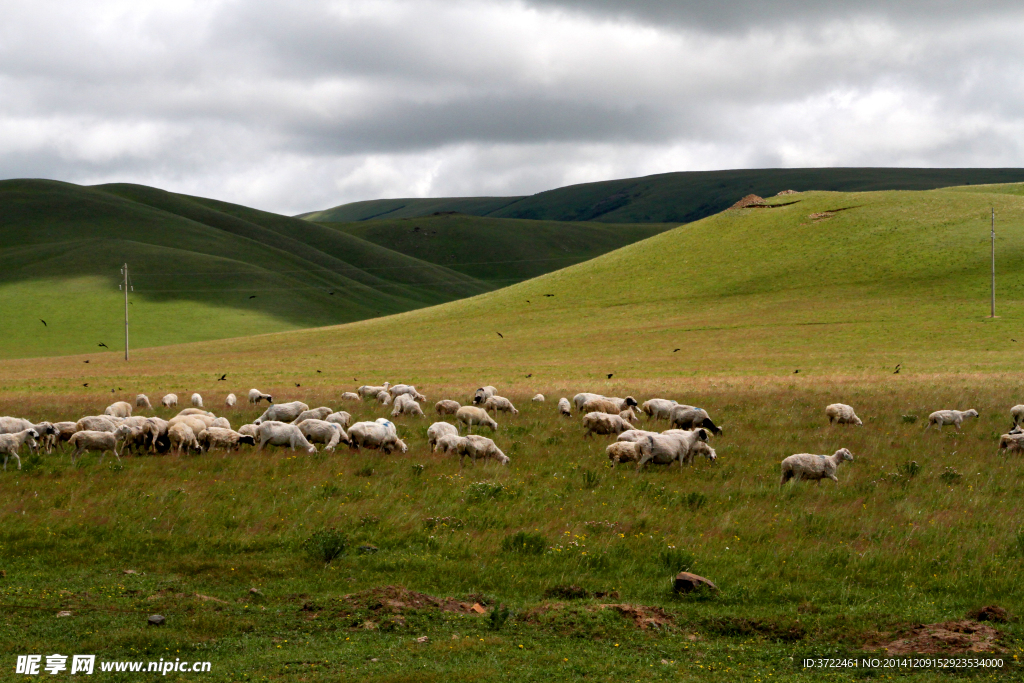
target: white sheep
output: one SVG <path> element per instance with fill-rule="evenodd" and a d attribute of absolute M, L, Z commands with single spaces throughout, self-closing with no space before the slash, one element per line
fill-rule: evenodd
<path fill-rule="evenodd" d="M 200 394 L 196 393 L 193 393 L 190 400 L 193 407 L 202 408 L 203 406 L 203 400 Z"/>
<path fill-rule="evenodd" d="M 558 400 L 557 408 L 560 415 L 567 417 L 571 417 L 572 415 L 571 405 L 568 399 L 563 397 Z"/>
<path fill-rule="evenodd" d="M 510 400 L 504 397 L 495 395 L 486 399 L 483 405 L 484 410 L 489 412 L 493 411 L 495 415 L 499 412 L 507 412 L 517 416 L 519 412 L 514 406 Z"/>
<path fill-rule="evenodd" d="M 144 394 L 138 394 L 136 397 L 136 402 L 135 404 L 137 408 L 149 409 L 150 410 L 152 409 L 152 405 L 148 397 Z"/>
<path fill-rule="evenodd" d="M 455 451 L 459 454 L 460 467 L 465 457 L 469 457 L 473 461 L 480 459 L 490 458 L 496 460 L 503 465 L 508 465 L 510 460 L 496 445 L 493 440 L 477 435 L 469 435 L 460 439 Z"/>
<path fill-rule="evenodd" d="M 71 455 L 72 464 L 76 462 L 77 457 L 87 450 L 100 452 L 100 464 L 108 451 L 112 451 L 119 462 L 120 458 L 117 449 L 117 444 L 130 434 L 132 428 L 126 425 L 121 425 L 114 433 L 88 430 L 76 432 L 70 439 L 70 444 L 74 449 Z"/>
<path fill-rule="evenodd" d="M 545 402 L 545 399 L 546 400 L 544 395 L 540 393 L 538 393 L 530 400 L 533 402 Z"/>
<path fill-rule="evenodd" d="M 605 398 L 598 394 L 583 392 L 575 395 L 572 400 L 573 404 L 578 412 L 581 412 L 583 406 L 588 400 Z M 618 410 L 614 411 L 618 413 Z"/>
<path fill-rule="evenodd" d="M 9 417 L 0 417 L 0 434 L 12 434 L 21 432 L 30 429 L 34 429 L 38 435 L 39 443 L 45 448 L 47 453 L 52 452 L 53 447 L 57 442 L 58 431 L 54 425 L 49 422 L 45 421 L 38 423 L 34 423 L 26 419 Z M 39 444 L 32 446 L 33 449 L 37 448 Z"/>
<path fill-rule="evenodd" d="M 237 399 L 234 393 L 229 393 L 225 400 L 225 406 L 228 408 L 234 408 L 237 402 Z"/>
<path fill-rule="evenodd" d="M 175 448 L 176 454 L 180 455 L 183 449 L 190 449 L 202 452 L 202 448 L 197 439 L 195 431 L 191 425 L 185 422 L 179 422 L 168 426 L 168 437 L 172 448 Z M 204 425 L 199 431 L 201 433 L 207 429 Z"/>
<path fill-rule="evenodd" d="M 475 405 L 479 405 L 485 402 L 489 398 L 497 394 L 497 388 L 488 385 L 477 389 L 474 394 L 473 403 Z"/>
<path fill-rule="evenodd" d="M 254 438 L 258 438 L 259 434 L 259 426 L 255 424 L 251 423 L 249 424 L 243 425 L 237 430 L 240 435 L 245 436 L 250 436 Z"/>
<path fill-rule="evenodd" d="M 264 400 L 271 404 L 273 403 L 273 399 L 271 395 L 262 393 L 261 391 L 255 388 L 251 388 L 248 393 L 248 401 L 250 404 L 257 405 Z"/>
<path fill-rule="evenodd" d="M 9 458 L 13 457 L 17 462 L 19 471 L 22 467 L 19 452 L 22 446 L 27 444 L 31 448 L 36 448 L 37 444 L 36 439 L 39 438 L 39 434 L 33 427 L 20 432 L 0 435 L 0 453 L 3 453 L 4 458 L 3 469 L 6 471 Z"/>
<path fill-rule="evenodd" d="M 380 391 L 376 396 L 377 403 L 383 406 L 391 405 L 392 398 L 389 392 L 385 391 Z"/>
<path fill-rule="evenodd" d="M 714 424 L 705 410 L 695 407 L 681 404 L 673 407 L 670 414 L 670 422 L 673 427 L 686 430 L 698 428 L 704 428 L 713 434 L 718 435 L 722 433 L 722 429 Z"/>
<path fill-rule="evenodd" d="M 632 425 L 617 414 L 611 414 L 599 412 L 590 412 L 585 415 L 583 419 L 583 425 L 585 429 L 584 438 L 593 434 L 604 435 L 616 434 L 632 429 Z"/>
<path fill-rule="evenodd" d="M 309 419 L 324 420 L 334 412 L 331 408 L 323 406 L 317 408 L 304 411 L 297 416 L 291 423 L 297 425 Z"/>
<path fill-rule="evenodd" d="M 596 412 L 613 414 L 617 414 L 623 409 L 619 407 L 619 403 L 607 399 L 603 397 L 594 397 L 586 400 L 579 407 L 579 412 L 585 413 Z"/>
<path fill-rule="evenodd" d="M 822 478 L 829 478 L 838 484 L 836 473 L 839 464 L 845 461 L 853 461 L 853 455 L 847 448 L 841 448 L 830 456 L 810 454 L 800 454 L 792 455 L 784 459 L 781 464 L 782 474 L 780 482 L 780 486 L 784 484 L 791 479 L 817 481 L 819 485 Z"/>
<path fill-rule="evenodd" d="M 670 464 L 675 461 L 679 461 L 680 467 L 693 460 L 689 453 L 697 441 L 707 441 L 708 435 L 704 429 L 698 429 L 694 431 L 683 430 L 651 436 L 639 442 L 642 454 L 637 466 L 638 471 L 649 462 L 656 464 Z"/>
<path fill-rule="evenodd" d="M 275 404 L 268 407 L 264 413 L 253 422 L 260 425 L 262 422 L 271 421 L 290 422 L 309 409 L 308 405 L 299 401 L 294 401 L 287 403 Z"/>
<path fill-rule="evenodd" d="M 457 454 L 459 446 L 466 437 L 459 436 L 458 434 L 445 434 L 438 439 L 434 448 L 434 452 L 439 451 L 443 454 Z"/>
<path fill-rule="evenodd" d="M 826 406 L 826 414 L 829 420 L 830 426 L 834 422 L 837 424 L 845 424 L 864 425 L 860 418 L 856 416 L 854 409 L 849 405 L 837 403 Z"/>
<path fill-rule="evenodd" d="M 180 411 L 175 417 L 186 416 L 201 415 L 207 417 L 212 418 L 216 417 L 214 413 L 200 408 L 187 408 Z"/>
<path fill-rule="evenodd" d="M 1014 405 L 1010 410 L 1011 416 L 1013 420 L 1013 426 L 1016 427 L 1024 420 L 1024 405 Z"/>
<path fill-rule="evenodd" d="M 362 401 L 361 397 L 357 394 L 353 392 L 344 392 L 340 397 L 342 401 Z"/>
<path fill-rule="evenodd" d="M 645 439 L 648 436 L 658 435 L 660 433 L 658 432 L 635 429 L 630 429 L 619 434 L 616 440 L 620 442 L 638 442 Z"/>
<path fill-rule="evenodd" d="M 343 429 L 347 429 L 351 423 L 351 417 L 350 413 L 343 411 L 340 411 L 329 414 L 325 419 L 325 421 L 340 425 Z"/>
<path fill-rule="evenodd" d="M 76 422 L 66 421 L 52 423 L 56 433 L 52 437 L 52 442 L 48 441 L 47 445 L 48 453 L 52 451 L 52 447 L 59 447 L 60 444 L 68 442 L 73 434 L 77 431 L 77 427 Z M 44 436 L 44 441 L 48 438 Z"/>
<path fill-rule="evenodd" d="M 353 450 L 357 450 L 361 447 L 383 451 L 388 454 L 393 450 L 397 449 L 404 453 L 408 450 L 407 446 L 398 436 L 393 424 L 387 421 L 383 422 L 357 422 L 348 431 L 350 446 Z"/>
<path fill-rule="evenodd" d="M 232 429 L 230 422 L 227 418 L 223 417 L 218 417 L 213 419 L 209 426 L 210 427 L 228 429 Z"/>
<path fill-rule="evenodd" d="M 132 413 L 132 407 L 128 402 L 120 401 L 110 405 L 105 409 L 104 414 L 109 416 L 123 418 L 131 417 Z"/>
<path fill-rule="evenodd" d="M 436 452 L 438 441 L 442 436 L 449 435 L 459 436 L 459 431 L 456 426 L 446 422 L 435 422 L 427 429 L 428 444 L 432 452 Z"/>
<path fill-rule="evenodd" d="M 256 451 L 261 451 L 267 443 L 274 446 L 289 446 L 293 452 L 297 447 L 301 447 L 308 453 L 315 453 L 316 449 L 305 437 L 298 426 L 275 420 L 267 420 L 259 423 L 259 445 Z"/>
<path fill-rule="evenodd" d="M 457 401 L 451 400 L 440 400 L 435 405 L 435 410 L 438 415 L 454 415 L 462 406 Z"/>
<path fill-rule="evenodd" d="M 228 451 L 236 450 L 242 445 L 255 445 L 255 440 L 254 436 L 241 434 L 230 429 L 226 429 L 215 427 L 211 427 L 203 430 L 196 436 L 197 440 L 203 450 L 210 450 L 219 448 Z"/>
<path fill-rule="evenodd" d="M 390 382 L 385 382 L 382 386 L 364 385 L 359 387 L 357 390 L 358 396 L 362 399 L 376 398 L 381 391 L 387 392 L 390 387 Z"/>
<path fill-rule="evenodd" d="M 707 441 L 697 440 L 690 447 L 684 459 L 685 464 L 692 465 L 694 460 L 695 456 L 699 455 L 706 458 L 711 463 L 716 462 L 717 458 L 716 452 Z"/>
<path fill-rule="evenodd" d="M 631 407 L 618 413 L 620 417 L 629 422 L 633 424 L 637 424 L 640 420 Z"/>
<path fill-rule="evenodd" d="M 320 443 L 325 444 L 324 451 L 332 451 L 340 443 L 349 443 L 348 436 L 341 426 L 335 423 L 312 418 L 303 421 L 297 425 L 299 429 L 309 442 L 313 444 Z"/>
<path fill-rule="evenodd" d="M 462 406 L 456 413 L 456 419 L 463 424 L 469 429 L 474 425 L 480 425 L 489 427 L 492 431 L 496 431 L 498 427 L 497 422 L 490 417 L 485 410 L 472 406 Z"/>
<path fill-rule="evenodd" d="M 401 415 L 407 415 L 423 417 L 424 415 L 422 409 L 415 399 L 409 394 L 399 394 L 394 401 L 394 407 L 391 413 L 392 418 Z"/>
<path fill-rule="evenodd" d="M 641 409 L 647 415 L 652 419 L 670 419 L 672 410 L 679 402 L 669 399 L 655 398 L 644 402 Z"/>
<path fill-rule="evenodd" d="M 606 452 L 612 463 L 638 462 L 642 456 L 641 443 L 634 441 L 617 441 L 610 444 L 606 447 Z"/>
<path fill-rule="evenodd" d="M 158 417 L 151 417 L 146 419 L 146 424 L 144 428 L 149 437 L 149 447 L 152 452 L 156 452 L 158 439 L 166 438 L 168 434 L 169 425 L 168 421 Z"/>
<path fill-rule="evenodd" d="M 118 428 L 120 431 L 127 427 L 128 433 L 124 434 L 123 441 L 121 448 L 121 453 L 136 451 L 140 452 L 144 451 L 149 437 L 145 428 L 145 420 L 143 417 L 143 424 L 125 424 Z"/>
<path fill-rule="evenodd" d="M 1024 431 L 1018 431 L 1001 435 L 999 445 L 999 449 L 1006 449 L 1010 451 L 1019 451 L 1024 450 Z"/>
<path fill-rule="evenodd" d="M 930 414 L 928 420 L 928 425 L 925 430 L 926 431 L 933 426 L 940 430 L 945 425 L 955 425 L 959 431 L 964 420 L 970 417 L 978 417 L 978 412 L 974 409 L 970 409 L 966 411 L 952 410 L 944 410 L 936 411 Z"/>
<path fill-rule="evenodd" d="M 426 397 L 418 392 L 415 386 L 410 385 L 398 384 L 389 388 L 389 392 L 394 399 L 401 395 L 409 395 L 417 401 L 422 402 L 426 400 Z"/>
<path fill-rule="evenodd" d="M 76 423 L 76 431 L 100 431 L 113 433 L 122 421 L 118 418 L 104 415 L 102 416 L 87 416 L 79 419 Z"/>
<path fill-rule="evenodd" d="M 161 405 L 165 407 L 176 407 L 178 404 L 178 398 L 176 394 L 170 393 L 164 396 L 161 400 Z"/>

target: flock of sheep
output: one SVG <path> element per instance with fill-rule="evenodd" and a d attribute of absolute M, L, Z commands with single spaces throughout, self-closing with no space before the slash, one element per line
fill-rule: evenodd
<path fill-rule="evenodd" d="M 13 457 L 21 470 L 20 449 L 43 448 L 49 453 L 67 443 L 73 464 L 84 451 L 100 452 L 100 463 L 109 450 L 119 460 L 122 453 L 234 450 L 243 445 L 256 446 L 258 451 L 269 445 L 315 452 L 319 443 L 327 452 L 344 443 L 354 450 L 366 448 L 388 453 L 409 451 L 393 422 L 384 418 L 352 424 L 350 413 L 325 407 L 312 408 L 299 401 L 274 404 L 273 397 L 254 388 L 248 392 L 249 404 L 269 403 L 266 411 L 251 423 L 234 430 L 228 420 L 204 409 L 202 396 L 193 393 L 190 406 L 171 418 L 132 416 L 133 406 L 125 401 L 113 403 L 100 415 L 83 417 L 75 422 L 35 423 L 21 418 L 0 417 L 0 447 L 6 471 L 8 460 Z M 623 398 L 583 393 L 557 401 L 559 415 L 583 414 L 584 439 L 593 435 L 615 435 L 616 441 L 605 448 L 611 463 L 635 462 L 638 470 L 649 464 L 692 464 L 699 455 L 714 463 L 718 456 L 708 441 L 723 432 L 703 409 L 660 397 L 639 404 L 631 395 Z M 430 451 L 459 456 L 459 461 L 493 459 L 506 466 L 510 460 L 491 439 L 472 433 L 473 427 L 487 427 L 493 432 L 498 430 L 497 413 L 518 415 L 519 411 L 491 385 L 477 389 L 469 406 L 450 399 L 438 401 L 433 408 L 439 417 L 454 416 L 455 424 L 443 421 L 433 423 L 427 430 Z M 342 400 L 360 402 L 370 400 L 391 408 L 391 416 L 425 416 L 421 404 L 427 400 L 413 385 L 385 383 L 381 386 L 360 386 L 356 392 L 342 393 Z M 835 473 L 842 462 L 854 460 L 851 452 L 843 447 L 830 456 L 801 453 L 787 457 L 781 464 L 781 485 L 792 479 L 818 481 L 827 478 L 839 483 Z M 1012 407 L 1013 429 L 1000 438 L 1000 448 L 1024 451 L 1024 404 Z M 941 410 L 930 414 L 927 429 L 951 424 L 959 430 L 964 420 L 979 414 L 974 410 Z M 851 406 L 837 403 L 825 407 L 829 423 L 863 425 Z M 638 429 L 638 410 L 651 421 L 667 420 L 670 428 L 660 432 Z M 160 400 L 165 408 L 177 407 L 179 397 L 169 393 Z M 138 394 L 134 408 L 153 409 L 147 395 Z M 235 394 L 228 394 L 224 405 L 230 409 L 238 403 Z M 545 397 L 538 393 L 531 401 L 544 403 Z"/>

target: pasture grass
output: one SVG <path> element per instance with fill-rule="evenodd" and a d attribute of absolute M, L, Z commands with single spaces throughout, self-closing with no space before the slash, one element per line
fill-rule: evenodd
<path fill-rule="evenodd" d="M 553 401 L 571 393 L 565 385 L 547 386 L 548 403 L 531 403 L 527 392 L 511 394 L 521 415 L 500 417 L 495 440 L 512 461 L 507 469 L 493 463 L 468 466 L 426 451 L 427 419 L 398 418 L 409 454 L 252 452 L 125 458 L 121 466 L 89 455 L 73 468 L 66 454 L 27 459 L 25 470 L 0 473 L 0 612 L 0 651 L 6 664 L 28 652 L 96 653 L 103 659 L 178 657 L 213 661 L 213 671 L 201 680 L 374 680 L 378 681 L 527 680 L 859 680 L 855 673 L 801 675 L 789 658 L 859 648 L 917 624 L 960 619 L 971 609 L 994 603 L 1020 615 L 1024 560 L 1022 459 L 996 450 L 1023 387 L 1017 380 L 893 378 L 888 381 L 734 381 L 618 387 L 620 395 L 666 395 L 707 408 L 726 431 L 714 441 L 720 460 L 687 468 L 610 466 L 603 450 L 609 439 L 583 439 L 579 420 L 557 417 Z M 484 616 L 419 609 L 390 614 L 369 598 L 356 605 L 343 596 L 394 585 L 488 606 Z M 780 459 L 795 452 L 829 453 L 847 446 L 856 458 L 839 468 L 840 483 L 778 485 Z M 79 394 L 0 399 L 0 412 L 55 419 L 99 412 L 103 407 Z M 928 411 L 950 406 L 978 408 L 981 416 L 960 431 L 923 432 Z M 670 590 L 671 577 L 684 568 L 714 580 L 721 592 L 679 597 Z M 662 608 L 673 625 L 642 630 L 608 602 Z M 823 407 L 836 399 L 855 405 L 865 427 L 828 427 Z M 385 411 L 370 404 L 339 405 L 340 390 L 306 395 L 305 402 L 346 408 L 358 419 L 373 419 Z M 1010 661 L 1024 652 L 1019 622 L 998 625 Z M 447 385 L 434 393 L 466 402 L 472 387 Z M 247 406 L 222 413 L 237 426 L 259 414 Z M 165 628 L 146 627 L 151 613 L 168 616 Z M 944 680 L 948 675 L 922 672 L 915 680 Z M 197 676 L 168 674 L 167 680 L 200 680 Z"/>

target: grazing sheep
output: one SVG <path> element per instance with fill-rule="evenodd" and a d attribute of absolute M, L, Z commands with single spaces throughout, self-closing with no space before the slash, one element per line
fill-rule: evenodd
<path fill-rule="evenodd" d="M 328 407 L 319 407 L 317 408 L 304 411 L 297 416 L 291 423 L 297 425 L 309 419 L 324 420 L 335 411 Z"/>
<path fill-rule="evenodd" d="M 456 413 L 456 419 L 463 424 L 469 429 L 474 425 L 480 425 L 489 427 L 493 431 L 497 430 L 499 424 L 488 415 L 486 411 L 480 408 L 472 406 L 462 406 Z"/>
<path fill-rule="evenodd" d="M 564 397 L 559 399 L 557 406 L 559 414 L 566 417 L 572 417 L 571 405 L 568 399 Z"/>
<path fill-rule="evenodd" d="M 574 396 L 573 402 L 578 412 L 604 412 L 617 413 L 628 408 L 635 407 L 640 408 L 637 402 L 631 395 L 624 398 L 602 396 L 602 395 L 584 392 Z M 586 410 L 584 406 L 587 402 L 592 400 L 598 400 L 609 401 L 611 410 L 603 411 Z"/>
<path fill-rule="evenodd" d="M 780 482 L 780 486 L 784 484 L 791 479 L 817 481 L 819 485 L 822 478 L 829 478 L 838 484 L 836 473 L 839 464 L 845 461 L 853 461 L 853 455 L 847 448 L 841 448 L 830 456 L 807 454 L 800 454 L 792 455 L 784 459 L 781 464 L 782 474 Z"/>
<path fill-rule="evenodd" d="M 400 384 L 390 387 L 388 391 L 394 399 L 402 395 L 408 395 L 418 402 L 422 402 L 426 400 L 426 397 L 418 392 L 415 386 Z"/>
<path fill-rule="evenodd" d="M 376 395 L 376 399 L 379 404 L 383 406 L 391 405 L 392 399 L 391 394 L 385 391 L 381 391 Z"/>
<path fill-rule="evenodd" d="M 722 429 L 714 424 L 709 417 L 707 412 L 702 409 L 691 406 L 683 405 L 676 405 L 672 410 L 670 414 L 670 422 L 672 427 L 686 430 L 697 428 L 703 428 L 716 435 L 722 434 Z"/>
<path fill-rule="evenodd" d="M 259 445 L 256 451 L 261 451 L 268 444 L 275 446 L 289 446 L 293 452 L 299 445 L 308 453 L 315 453 L 316 449 L 306 438 L 297 426 L 274 420 L 268 420 L 259 423 Z"/>
<path fill-rule="evenodd" d="M 436 452 L 438 440 L 445 435 L 450 435 L 459 436 L 459 431 L 456 426 L 446 422 L 435 422 L 427 429 L 428 444 L 432 452 Z"/>
<path fill-rule="evenodd" d="M 149 443 L 151 452 L 156 452 L 158 449 L 157 441 L 161 439 L 168 439 L 169 422 L 161 418 L 155 417 L 146 418 L 146 425 L 143 427 L 149 437 Z"/>
<path fill-rule="evenodd" d="M 934 426 L 941 431 L 942 426 L 951 424 L 956 426 L 957 430 L 961 430 L 961 425 L 966 418 L 973 417 L 978 417 L 978 412 L 972 408 L 966 411 L 952 410 L 942 410 L 931 413 L 928 419 L 928 425 L 925 431 Z"/>
<path fill-rule="evenodd" d="M 616 434 L 632 429 L 632 425 L 617 414 L 611 414 L 599 412 L 590 412 L 585 415 L 583 419 L 583 425 L 585 429 L 584 438 L 594 434 L 605 435 Z"/>
<path fill-rule="evenodd" d="M 473 403 L 475 405 L 479 405 L 485 402 L 489 398 L 497 394 L 497 388 L 488 385 L 477 389 L 474 394 Z"/>
<path fill-rule="evenodd" d="M 72 436 L 69 443 L 74 449 L 71 455 L 72 464 L 76 462 L 77 457 L 87 450 L 100 452 L 100 465 L 107 451 L 112 451 L 120 463 L 120 459 L 117 449 L 117 444 L 131 432 L 131 428 L 124 424 L 113 433 L 89 430 L 79 431 Z"/>
<path fill-rule="evenodd" d="M 4 458 L 3 469 L 6 471 L 9 458 L 13 457 L 17 462 L 19 471 L 22 467 L 20 457 L 18 453 L 22 446 L 26 444 L 33 449 L 37 447 L 36 439 L 39 438 L 39 434 L 33 427 L 16 433 L 0 435 L 0 453 L 3 453 Z"/>
<path fill-rule="evenodd" d="M 578 413 L 582 411 L 582 407 L 588 400 L 595 399 L 600 399 L 605 398 L 598 394 L 583 392 L 585 393 L 579 393 L 574 396 L 572 401 Z M 618 410 L 613 411 L 618 413 Z"/>
<path fill-rule="evenodd" d="M 631 408 L 622 410 L 622 411 L 618 413 L 620 417 L 629 422 L 633 424 L 637 424 L 639 422 L 639 418 Z"/>
<path fill-rule="evenodd" d="M 638 442 L 643 440 L 648 436 L 658 435 L 659 432 L 648 431 L 636 429 L 630 429 L 619 434 L 616 440 L 620 442 Z"/>
<path fill-rule="evenodd" d="M 451 400 L 441 400 L 435 404 L 435 410 L 438 415 L 454 415 L 462 406 L 457 401 Z"/>
<path fill-rule="evenodd" d="M 409 415 L 423 417 L 424 414 L 420 406 L 410 394 L 399 394 L 394 401 L 394 407 L 391 413 L 392 418 L 401 415 Z"/>
<path fill-rule="evenodd" d="M 358 388 L 357 392 L 359 396 L 363 400 L 376 397 L 382 391 L 387 392 L 390 387 L 390 382 L 386 382 L 381 386 L 363 385 Z"/>
<path fill-rule="evenodd" d="M 209 427 L 221 428 L 226 429 L 232 429 L 232 428 L 228 419 L 223 417 L 216 417 L 209 425 Z"/>
<path fill-rule="evenodd" d="M 225 406 L 229 408 L 234 408 L 237 402 L 237 399 L 234 393 L 229 393 L 225 400 Z"/>
<path fill-rule="evenodd" d="M 1024 421 L 1024 405 L 1015 405 L 1010 409 L 1011 416 L 1013 420 L 1013 426 L 1015 427 L 1019 426 L 1022 421 Z"/>
<path fill-rule="evenodd" d="M 226 429 L 215 427 L 211 427 L 203 430 L 197 435 L 197 441 L 202 449 L 206 451 L 219 448 L 230 452 L 230 451 L 238 449 L 240 445 L 255 445 L 255 440 L 254 436 L 241 434 L 230 429 Z"/>
<path fill-rule="evenodd" d="M 211 418 L 215 417 L 215 413 L 198 408 L 187 408 L 180 411 L 175 417 L 200 415 Z"/>
<path fill-rule="evenodd" d="M 495 395 L 486 399 L 483 405 L 484 410 L 489 412 L 494 411 L 495 415 L 499 412 L 507 412 L 517 416 L 519 412 L 514 406 L 508 398 Z"/>
<path fill-rule="evenodd" d="M 131 417 L 132 413 L 132 407 L 128 402 L 120 401 L 110 405 L 105 409 L 104 414 L 109 416 L 123 418 Z"/>
<path fill-rule="evenodd" d="M 586 413 L 593 412 L 597 412 L 613 414 L 617 414 L 622 410 L 617 402 L 611 401 L 602 397 L 597 397 L 586 400 L 579 408 L 579 412 Z"/>
<path fill-rule="evenodd" d="M 202 408 L 203 406 L 203 400 L 200 394 L 194 392 L 191 397 L 191 403 L 193 407 Z"/>
<path fill-rule="evenodd" d="M 704 429 L 698 429 L 694 431 L 681 430 L 672 434 L 664 433 L 647 437 L 646 441 L 640 441 L 642 455 L 637 466 L 638 471 L 649 462 L 656 464 L 670 464 L 675 461 L 679 462 L 680 468 L 686 463 L 691 461 L 690 451 L 697 441 L 707 441 L 708 435 Z"/>
<path fill-rule="evenodd" d="M 65 421 L 53 423 L 55 433 L 52 438 L 52 442 L 48 443 L 48 453 L 52 451 L 52 447 L 59 447 L 60 444 L 68 442 L 73 434 L 77 431 L 77 426 L 75 422 Z"/>
<path fill-rule="evenodd" d="M 314 444 L 319 443 L 325 444 L 324 451 L 332 451 L 340 443 L 349 443 L 348 435 L 338 424 L 328 422 L 318 419 L 307 419 L 296 425 L 309 442 Z"/>
<path fill-rule="evenodd" d="M 679 403 L 674 400 L 657 398 L 646 401 L 642 406 L 642 411 L 652 419 L 670 419 L 672 409 Z"/>
<path fill-rule="evenodd" d="M 338 411 L 326 416 L 325 421 L 340 425 L 343 429 L 347 429 L 351 422 L 351 416 L 348 412 L 342 411 Z"/>
<path fill-rule="evenodd" d="M 493 440 L 479 435 L 470 435 L 461 438 L 456 448 L 461 466 L 465 457 L 469 457 L 473 461 L 488 458 L 494 459 L 503 465 L 508 465 L 510 460 L 496 445 Z"/>
<path fill-rule="evenodd" d="M 1018 452 L 1024 450 L 1024 430 L 1016 433 L 1012 432 L 1001 435 L 999 444 L 999 448 Z"/>
<path fill-rule="evenodd" d="M 255 424 L 250 423 L 250 424 L 243 425 L 237 430 L 240 435 L 245 436 L 250 436 L 258 439 L 259 431 L 259 426 Z"/>
<path fill-rule="evenodd" d="M 164 396 L 161 400 L 161 405 L 165 407 L 176 407 L 178 404 L 178 398 L 176 394 L 170 393 Z"/>
<path fill-rule="evenodd" d="M 264 400 L 272 404 L 273 400 L 271 395 L 263 393 L 255 388 L 251 388 L 248 393 L 248 401 L 250 404 L 257 405 Z"/>
<path fill-rule="evenodd" d="M 692 465 L 694 461 L 695 456 L 699 455 L 705 457 L 710 463 L 714 463 L 717 459 L 717 455 L 714 449 L 706 441 L 696 440 L 690 447 L 684 459 L 685 464 Z"/>
<path fill-rule="evenodd" d="M 141 452 L 145 450 L 148 439 L 147 431 L 144 426 L 145 420 L 142 425 L 133 425 L 125 424 L 119 427 L 119 431 L 127 427 L 128 432 L 124 436 L 121 448 L 121 453 L 130 452 Z"/>
<path fill-rule="evenodd" d="M 119 419 L 104 415 L 105 416 L 87 416 L 79 419 L 76 423 L 76 431 L 99 431 L 113 433 L 121 422 Z"/>
<path fill-rule="evenodd" d="M 545 396 L 542 394 L 538 393 L 530 400 L 533 402 L 545 402 Z"/>
<path fill-rule="evenodd" d="M 191 426 L 183 421 L 178 423 L 171 424 L 168 429 L 168 438 L 177 455 L 181 454 L 183 448 L 201 452 L 202 448 L 197 439 L 195 432 Z M 206 431 L 205 427 L 199 432 Z"/>
<path fill-rule="evenodd" d="M 642 456 L 641 443 L 633 441 L 616 441 L 606 447 L 606 452 L 609 458 L 613 463 L 638 462 Z"/>
<path fill-rule="evenodd" d="M 309 409 L 308 405 L 299 401 L 272 405 L 258 418 L 253 423 L 260 424 L 264 422 L 271 421 L 290 422 Z"/>
<path fill-rule="evenodd" d="M 456 454 L 459 446 L 466 437 L 459 436 L 458 434 L 447 434 L 440 436 L 433 450 L 438 451 L 445 455 L 452 454 Z"/>
<path fill-rule="evenodd" d="M 138 394 L 136 397 L 136 407 L 151 410 L 152 406 L 150 401 L 148 397 L 144 394 Z"/>
<path fill-rule="evenodd" d="M 826 414 L 829 420 L 830 425 L 834 422 L 837 424 L 846 424 L 863 425 L 861 419 L 857 417 L 852 407 L 848 405 L 839 403 L 831 404 L 826 407 Z"/>
<path fill-rule="evenodd" d="M 398 436 L 393 424 L 385 420 L 385 423 L 377 422 L 357 422 L 348 431 L 350 446 L 353 450 L 357 450 L 361 447 L 382 451 L 387 454 L 396 449 L 404 453 L 408 450 L 406 445 Z"/>

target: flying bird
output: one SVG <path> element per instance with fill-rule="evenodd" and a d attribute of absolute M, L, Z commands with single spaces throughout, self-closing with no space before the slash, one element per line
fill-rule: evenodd
<path fill-rule="evenodd" d="M 556 295 L 552 294 L 545 294 L 542 296 L 549 297 L 553 297 Z"/>
<path fill-rule="evenodd" d="M 100 347 L 109 348 L 105 343 L 99 343 L 98 346 Z"/>
<path fill-rule="evenodd" d="M 40 318 L 40 323 L 41 321 L 43 325 L 48 327 L 48 326 L 45 320 L 41 319 Z"/>
<path fill-rule="evenodd" d="M 497 332 L 497 335 L 501 338 L 503 338 L 503 335 L 499 332 Z"/>
<path fill-rule="evenodd" d="M 682 349 L 679 348 L 677 348 L 673 350 L 673 353 L 677 352 Z"/>
<path fill-rule="evenodd" d="M 608 375 L 607 373 L 607 378 L 610 379 L 612 378 L 614 373 L 609 373 Z"/>
<path fill-rule="evenodd" d="M 222 374 L 220 378 L 216 381 L 225 381 L 226 379 L 226 374 Z"/>
<path fill-rule="evenodd" d="M 896 366 L 893 374 L 899 374 L 900 370 L 902 364 L 901 363 Z"/>

